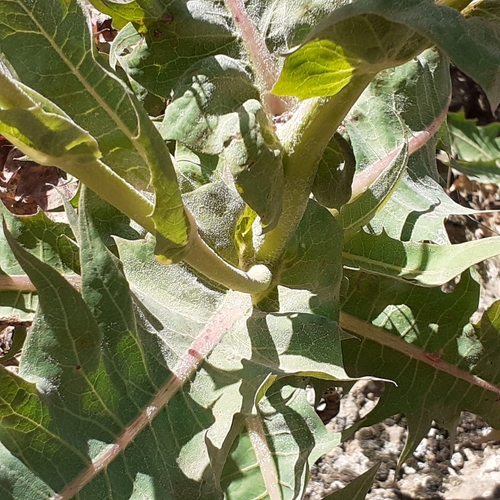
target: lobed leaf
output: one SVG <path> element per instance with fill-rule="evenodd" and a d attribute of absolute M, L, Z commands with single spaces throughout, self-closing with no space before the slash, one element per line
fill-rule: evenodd
<path fill-rule="evenodd" d="M 452 293 L 444 293 L 440 288 L 424 288 L 390 279 L 358 273 L 348 273 L 349 287 L 345 292 L 341 320 L 342 328 L 359 336 L 362 341 L 348 340 L 342 343 L 346 365 L 356 377 L 369 373 L 395 381 L 397 386 L 387 385 L 380 404 L 348 433 L 352 432 L 360 425 L 369 425 L 402 411 L 407 417 L 409 435 L 400 459 L 401 464 L 426 434 L 433 419 L 452 433 L 461 411 L 470 411 L 482 416 L 495 428 L 499 425 L 495 401 L 500 393 L 498 371 L 491 361 L 490 352 L 498 353 L 498 331 L 490 329 L 486 335 L 477 333 L 468 320 L 478 306 L 479 286 L 468 273 L 464 273 Z M 477 369 L 478 362 L 489 370 Z M 370 327 L 365 321 L 371 322 L 379 328 Z M 485 365 L 480 361 L 485 356 Z"/>
<path fill-rule="evenodd" d="M 14 498 L 33 499 L 46 490 L 63 498 L 128 498 L 139 492 L 149 498 L 161 490 L 173 498 L 220 498 L 217 477 L 226 477 L 222 469 L 236 438 L 248 457 L 262 452 L 254 442 L 238 438 L 250 420 L 266 430 L 270 456 L 283 481 L 284 498 L 292 498 L 305 488 L 308 466 L 322 453 L 338 442 L 338 437 L 329 435 L 304 399 L 305 375 L 333 379 L 348 379 L 342 365 L 339 334 L 335 322 L 314 314 L 281 312 L 268 314 L 253 310 L 248 296 L 232 292 L 225 294 L 209 289 L 181 266 L 162 266 L 152 256 L 153 241 L 116 240 L 124 267 L 103 245 L 91 213 L 97 206 L 87 190 L 80 200 L 79 228 L 82 274 L 82 294 L 75 290 L 54 270 L 26 252 L 7 234 L 8 241 L 22 266 L 39 291 L 40 305 L 33 329 L 29 332 L 22 358 L 20 377 L 1 370 L 1 440 L 6 449 L 10 469 L 0 470 L 0 484 Z M 28 467 L 33 487 L 26 497 L 18 497 L 17 478 Z M 302 448 L 303 417 L 293 416 L 305 410 L 312 435 L 307 453 Z M 277 416 L 283 414 L 293 438 L 282 439 Z M 289 491 L 290 471 L 301 469 Z M 256 472 L 265 476 L 266 464 L 258 462 Z M 23 454 L 22 447 L 31 446 L 30 455 Z M 287 381 L 274 386 L 276 380 L 287 376 Z M 14 392 L 24 397 L 8 399 Z"/>
<path fill-rule="evenodd" d="M 198 228 L 205 241 L 220 255 L 227 261 L 235 265 L 239 265 L 239 256 L 235 244 L 235 236 L 237 224 L 245 209 L 245 205 L 236 192 L 227 187 L 222 181 L 218 181 L 204 185 L 193 191 L 184 195 L 184 202 L 197 221 Z"/>
<path fill-rule="evenodd" d="M 341 5 L 345 4 L 347 0 L 272 0 L 263 2 L 259 0 L 249 0 L 246 4 L 247 13 L 262 35 L 269 49 L 272 54 L 282 54 L 299 45 L 319 22 Z"/>
<path fill-rule="evenodd" d="M 395 150 L 408 134 L 409 152 L 413 152 L 408 161 L 407 170 L 398 186 L 383 208 L 369 223 L 369 231 L 378 235 L 384 230 L 390 237 L 404 241 L 430 241 L 437 244 L 450 244 L 444 226 L 444 220 L 450 214 L 471 213 L 471 210 L 452 202 L 440 184 L 436 164 L 434 135 L 446 115 L 450 93 L 450 78 L 447 60 L 437 51 L 429 50 L 407 64 L 380 74 L 365 92 L 346 119 L 346 125 L 356 157 L 357 166 L 362 177 L 367 165 L 371 165 Z"/>
<path fill-rule="evenodd" d="M 261 498 L 274 491 L 279 499 L 303 498 L 310 468 L 319 457 L 339 444 L 339 434 L 329 433 L 307 400 L 305 390 L 307 380 L 285 378 L 272 386 L 259 404 L 262 426 L 256 425 L 252 420 L 247 420 L 247 431 L 239 436 L 224 468 L 221 479 L 226 498 L 238 499 Z M 271 463 L 264 464 L 265 457 L 271 459 Z M 264 456 L 263 447 L 268 457 Z"/>
<path fill-rule="evenodd" d="M 342 254 L 344 266 L 361 271 L 400 279 L 426 286 L 442 286 L 478 262 L 492 257 L 498 254 L 498 247 L 499 239 L 494 238 L 472 241 L 456 245 L 437 245 L 428 243 L 404 242 L 391 238 L 384 233 L 377 235 L 368 234 L 362 231 L 345 243 Z"/>
<path fill-rule="evenodd" d="M 371 487 L 379 468 L 380 463 L 378 463 L 356 478 L 343 488 L 327 496 L 322 500 L 364 500 L 368 492 Z"/>

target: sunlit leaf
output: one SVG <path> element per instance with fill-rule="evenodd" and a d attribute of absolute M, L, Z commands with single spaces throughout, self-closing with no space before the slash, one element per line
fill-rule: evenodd
<path fill-rule="evenodd" d="M 230 15 L 218 2 L 211 0 L 192 0 L 188 2 L 181 0 L 161 2 L 163 13 L 155 19 L 130 20 L 135 24 L 128 24 L 118 35 L 112 46 L 112 60 L 119 62 L 130 78 L 136 81 L 152 93 L 168 98 L 177 81 L 186 70 L 201 59 L 218 54 L 237 56 L 239 51 L 231 25 Z M 128 8 L 121 6 L 117 8 Z"/>
<path fill-rule="evenodd" d="M 490 238 L 468 242 L 457 245 L 437 245 L 428 243 L 404 242 L 390 238 L 384 233 L 377 235 L 371 235 L 362 231 L 344 244 L 343 255 L 344 265 L 362 271 L 401 279 L 427 286 L 439 286 L 448 282 L 477 262 L 497 255 L 500 238 Z"/>

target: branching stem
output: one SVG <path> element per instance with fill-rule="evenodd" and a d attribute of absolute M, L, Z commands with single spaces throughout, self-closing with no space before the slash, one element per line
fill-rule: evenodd
<path fill-rule="evenodd" d="M 257 242 L 257 261 L 272 264 L 280 258 L 285 247 L 290 238 L 294 233 L 303 216 L 311 191 L 318 165 L 327 146 L 341 122 L 375 75 L 370 74 L 355 78 L 341 91 L 333 97 L 310 99 L 301 103 L 291 120 L 278 129 L 278 136 L 282 142 L 285 152 L 284 162 L 285 188 L 283 206 L 283 215 L 275 228 L 261 237 L 261 241 Z"/>

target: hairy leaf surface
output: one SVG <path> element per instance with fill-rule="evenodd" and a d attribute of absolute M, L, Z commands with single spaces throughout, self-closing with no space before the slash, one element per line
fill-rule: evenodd
<path fill-rule="evenodd" d="M 353 146 L 361 179 L 365 174 L 365 165 L 372 165 L 394 150 L 408 134 L 409 152 L 413 152 L 408 161 L 407 171 L 399 185 L 377 216 L 370 221 L 369 230 L 377 234 L 385 230 L 389 236 L 406 241 L 431 241 L 435 243 L 449 243 L 444 227 L 444 219 L 450 214 L 471 213 L 471 209 L 462 207 L 451 200 L 439 183 L 435 155 L 435 140 L 433 136 L 444 119 L 450 94 L 450 80 L 447 59 L 431 49 L 405 65 L 382 73 L 364 93 L 347 118 L 346 124 Z"/>
<path fill-rule="evenodd" d="M 54 270 L 26 252 L 8 235 L 9 243 L 22 266 L 37 287 L 41 299 L 35 323 L 27 339 L 19 377 L 2 370 L 4 391 L 24 393 L 23 398 L 6 401 L 0 410 L 3 425 L 2 441 L 9 451 L 37 476 L 30 499 L 48 487 L 66 499 L 78 493 L 81 498 L 128 498 L 137 490 L 150 497 L 161 491 L 168 492 L 168 498 L 219 498 L 212 464 L 227 458 L 232 440 L 240 434 L 247 419 L 255 419 L 269 432 L 268 454 L 286 477 L 292 463 L 303 470 L 292 491 L 303 489 L 309 465 L 307 454 L 290 449 L 293 441 L 281 440 L 268 405 L 288 404 L 287 397 L 304 388 L 265 393 L 275 379 L 288 375 L 308 375 L 332 379 L 348 379 L 341 366 L 340 341 L 335 323 L 323 317 L 304 313 L 264 313 L 253 311 L 248 297 L 230 292 L 225 296 L 204 286 L 191 273 L 181 267 L 163 267 L 152 256 L 153 241 L 117 241 L 128 283 L 123 275 L 120 262 L 103 246 L 91 217 L 92 198 L 86 193 L 80 204 L 79 228 L 82 272 L 82 295 Z M 336 437 L 327 435 L 317 416 L 311 428 L 310 452 L 316 457 L 338 441 Z M 13 476 L 6 469 L 0 480 L 6 489 L 14 488 Z M 28 456 L 18 452 L 30 441 L 33 450 Z M 292 436 L 303 428 L 289 423 Z M 24 430 L 20 424 L 28 418 L 32 423 Z M 263 474 L 264 463 L 258 462 L 257 473 Z M 247 454 L 258 445 L 250 440 Z M 52 450 L 49 460 L 42 458 L 48 449 Z M 25 466 L 12 466 L 17 475 Z M 181 482 L 182 492 L 172 485 Z M 97 464 L 106 464 L 101 472 Z"/>
<path fill-rule="evenodd" d="M 477 307 L 479 295 L 479 285 L 465 272 L 452 293 L 445 293 L 438 288 L 423 288 L 390 279 L 358 273 L 348 273 L 349 286 L 345 293 L 342 311 L 364 321 L 370 321 L 379 328 L 372 329 L 364 323 L 362 327 L 348 316 L 343 316 L 342 327 L 351 332 L 359 334 L 360 340 L 347 340 L 343 344 L 347 367 L 357 376 L 372 372 L 380 377 L 396 381 L 398 387 L 387 384 L 380 404 L 359 424 L 368 426 L 402 410 L 407 417 L 409 436 L 400 459 L 401 464 L 425 435 L 433 420 L 452 432 L 461 411 L 466 410 L 482 416 L 494 427 L 500 425 L 496 401 L 500 392 L 499 368 L 493 364 L 490 356 L 498 355 L 498 331 L 493 328 L 481 333 L 476 332 L 469 319 Z M 480 360 L 486 355 L 484 365 Z"/>
<path fill-rule="evenodd" d="M 310 78 L 307 94 L 291 93 L 300 97 L 332 95 L 341 89 L 333 88 L 324 93 L 318 82 L 329 69 L 326 65 L 322 71 L 309 62 L 320 56 L 317 52 L 314 57 L 305 58 L 301 55 L 306 51 L 321 51 L 325 43 L 339 45 L 350 54 L 359 58 L 361 62 L 354 64 L 352 75 L 375 72 L 401 64 L 416 56 L 429 45 L 434 44 L 441 50 L 462 70 L 478 82 L 487 94 L 493 109 L 500 103 L 499 79 L 500 57 L 495 47 L 498 42 L 496 34 L 488 24 L 474 18 L 467 20 L 458 11 L 429 0 L 410 0 L 403 3 L 393 0 L 359 0 L 336 10 L 313 30 L 303 46 L 288 58 L 281 81 L 283 85 L 300 75 L 300 79 Z M 338 74 L 332 74 L 331 79 L 336 80 Z"/>

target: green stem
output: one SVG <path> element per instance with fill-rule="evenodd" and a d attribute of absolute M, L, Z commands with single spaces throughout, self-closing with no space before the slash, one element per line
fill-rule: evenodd
<path fill-rule="evenodd" d="M 467 7 L 471 2 L 473 0 L 439 0 L 435 2 L 437 5 L 441 5 L 450 7 L 455 9 L 461 11 Z"/>
<path fill-rule="evenodd" d="M 290 121 L 283 125 L 277 132 L 285 151 L 284 163 L 285 183 L 283 206 L 283 215 L 275 228 L 262 236 L 258 242 L 256 256 L 258 262 L 263 262 L 271 265 L 279 260 L 285 247 L 301 220 L 308 202 L 317 167 L 327 146 L 341 122 L 373 78 L 373 74 L 356 77 L 336 95 L 329 98 L 319 98 L 307 100 L 302 103 Z"/>
<path fill-rule="evenodd" d="M 184 207 L 175 172 L 167 146 L 145 112 L 139 107 L 132 94 L 127 95 L 136 107 L 138 119 L 137 128 L 140 133 L 136 134 L 127 128 L 119 116 L 101 99 L 103 106 L 108 106 L 110 114 L 115 117 L 117 126 L 124 131 L 148 164 L 152 173 L 152 182 L 156 192 L 156 201 L 155 205 L 104 163 L 92 157 L 95 152 L 90 144 L 83 148 L 81 142 L 89 139 L 80 133 L 65 136 L 71 128 L 63 113 L 43 97 L 2 72 L 0 66 L 0 81 L 2 88 L 0 95 L 0 111 L 7 113 L 17 109 L 17 114 L 28 112 L 33 121 L 29 123 L 22 122 L 20 131 L 17 122 L 11 118 L 11 124 L 1 123 L 0 129 L 5 137 L 32 159 L 43 165 L 56 166 L 75 177 L 150 233 L 163 236 L 169 241 L 174 233 L 175 244 L 183 250 L 182 258 L 207 277 L 229 288 L 249 293 L 255 293 L 264 290 L 269 286 L 271 279 L 270 271 L 262 265 L 255 266 L 246 273 L 230 265 L 209 248 L 198 234 L 196 222 Z M 65 140 L 71 141 L 66 148 L 50 148 L 51 141 Z M 163 215 L 152 219 L 158 210 Z M 44 106 L 53 112 L 45 111 Z"/>
<path fill-rule="evenodd" d="M 104 199 L 113 205 L 152 234 L 158 233 L 154 223 L 150 216 L 154 209 L 154 205 L 101 161 L 97 160 L 92 163 L 76 166 L 71 163 L 57 165 L 61 168 L 78 179 Z M 271 281 L 271 275 L 268 269 L 262 265 L 255 266 L 246 273 L 232 266 L 216 254 L 200 237 L 195 220 L 188 212 L 191 228 L 189 250 L 184 260 L 195 269 L 210 279 L 234 290 L 249 293 L 257 293 L 267 289 Z"/>
<path fill-rule="evenodd" d="M 56 165 L 66 172 L 75 177 L 105 200 L 117 208 L 130 218 L 139 224 L 147 231 L 155 235 L 156 230 L 154 223 L 150 216 L 154 208 L 152 202 L 142 195 L 132 186 L 100 160 L 96 160 L 95 162 L 84 165 L 75 165 L 70 162 Z"/>
<path fill-rule="evenodd" d="M 263 265 L 257 265 L 250 268 L 248 272 L 242 271 L 230 265 L 216 254 L 201 238 L 197 232 L 197 236 L 191 240 L 189 251 L 184 261 L 200 272 L 205 276 L 233 290 L 254 294 L 265 291 L 269 286 L 271 282 L 272 276 L 268 268 Z"/>

